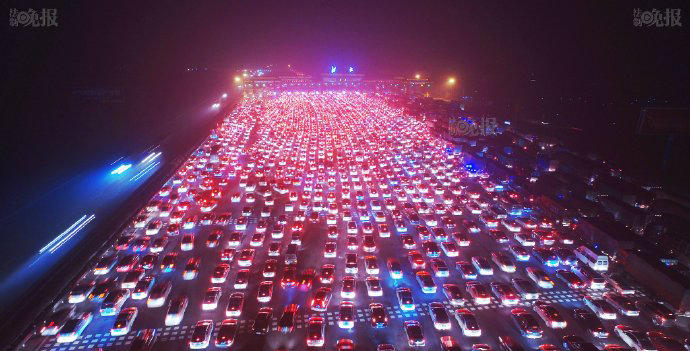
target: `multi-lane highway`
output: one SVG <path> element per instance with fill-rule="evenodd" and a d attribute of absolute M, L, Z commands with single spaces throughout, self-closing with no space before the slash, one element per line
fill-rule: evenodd
<path fill-rule="evenodd" d="M 592 287 L 592 282 L 576 274 L 569 285 L 557 272 L 582 263 L 566 255 L 580 244 L 568 228 L 531 205 L 531 212 L 514 212 L 516 204 L 529 204 L 529 197 L 493 179 L 490 174 L 466 170 L 461 153 L 431 134 L 427 125 L 386 104 L 380 96 L 353 92 L 283 93 L 271 98 L 246 98 L 207 139 L 124 232 L 108 253 L 79 282 L 102 290 L 101 298 L 87 287 L 83 302 L 76 289 L 54 308 L 58 311 L 69 308 L 73 319 L 92 313 L 74 341 L 70 341 L 62 318 L 52 330 L 58 335 L 36 336 L 28 343 L 30 349 L 63 351 L 95 349 L 126 350 L 149 329 L 154 350 L 188 350 L 198 321 L 211 320 L 209 349 L 215 349 L 220 328 L 234 338 L 231 350 L 305 349 L 317 322 L 323 323 L 325 334 L 316 333 L 310 343 L 332 349 L 350 339 L 357 350 L 375 350 L 384 343 L 402 351 L 411 347 L 405 325 L 417 320 L 422 332 L 417 349 L 441 350 L 442 337 L 451 336 L 463 350 L 480 349 L 479 343 L 498 350 L 500 337 L 509 336 L 526 350 L 550 344 L 563 349 L 562 336 L 577 335 L 601 349 L 610 344 L 630 347 L 613 330 L 620 323 L 642 332 L 659 331 L 679 339 L 684 333 L 672 323 L 655 327 L 647 311 L 628 316 L 616 309 L 616 319 L 599 320 L 609 337 L 595 337 L 573 313 L 574 308 L 591 309 L 582 303 L 585 295 L 599 301 L 611 287 Z M 474 315 L 481 335 L 464 332 L 455 315 L 460 307 Z M 522 333 L 512 315 L 515 308 L 523 308 L 537 324 L 531 332 Z M 113 330 L 119 312 L 136 307 L 129 330 Z M 189 301 L 178 325 L 168 316 L 170 304 L 182 298 Z M 535 247 L 558 253 L 548 266 L 534 257 Z M 549 304 L 561 315 L 541 316 L 534 307 L 536 300 Z M 372 327 L 372 304 L 381 304 L 385 313 L 378 328 Z M 257 314 L 271 309 L 267 333 L 258 332 Z M 313 309 L 315 295 L 328 289 L 325 312 Z M 514 290 L 516 277 L 531 285 L 538 297 Z M 631 303 L 648 301 L 644 292 L 637 290 L 625 296 Z M 115 301 L 118 293 L 125 296 L 109 314 L 102 299 Z M 487 294 L 471 294 L 467 282 L 479 282 Z M 291 303 L 298 306 L 294 319 L 283 318 L 283 312 Z M 527 274 L 527 267 L 543 270 L 547 277 L 540 280 Z M 398 298 L 402 287 L 410 289 L 413 301 L 405 303 Z M 152 295 L 169 283 L 170 291 L 156 302 Z M 241 292 L 242 308 L 227 312 L 231 300 L 238 301 Z M 349 301 L 353 312 L 352 323 L 343 323 Z M 272 286 L 272 293 L 258 300 L 260 287 Z M 452 284 L 461 293 L 453 301 L 448 295 Z M 422 288 L 421 272 L 427 272 L 431 282 Z M 437 301 L 440 305 L 434 322 L 430 308 Z M 511 251 L 512 246 L 522 247 L 526 258 Z M 501 297 L 496 283 L 503 283 L 508 291 Z M 356 288 L 350 293 L 345 286 L 354 279 Z M 207 290 L 219 287 L 218 300 Z M 333 264 L 333 277 L 323 274 Z M 237 280 L 246 274 L 246 284 Z"/>

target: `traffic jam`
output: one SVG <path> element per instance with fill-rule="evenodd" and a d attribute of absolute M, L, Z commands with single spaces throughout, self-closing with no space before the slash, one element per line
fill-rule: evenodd
<path fill-rule="evenodd" d="M 334 349 L 341 350 L 522 350 L 526 349 L 588 351 L 684 349 L 683 333 L 675 325 L 676 316 L 665 305 L 646 296 L 633 283 L 614 277 L 615 263 L 576 237 L 572 221 L 550 217 L 532 198 L 485 172 L 466 166 L 461 150 L 435 136 L 425 123 L 388 104 L 384 97 L 369 92 L 283 92 L 270 97 L 245 97 L 176 172 L 57 305 L 39 329 L 44 350 L 106 349 L 121 350 L 253 349 L 274 350 Z"/>

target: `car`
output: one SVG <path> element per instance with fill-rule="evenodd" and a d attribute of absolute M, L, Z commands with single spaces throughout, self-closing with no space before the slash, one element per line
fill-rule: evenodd
<path fill-rule="evenodd" d="M 466 282 L 466 289 L 467 291 L 473 299 L 475 304 L 480 305 L 485 305 L 491 303 L 491 297 L 488 290 L 485 286 L 478 282 L 474 281 Z"/>
<path fill-rule="evenodd" d="M 604 327 L 598 318 L 592 313 L 584 309 L 580 308 L 573 309 L 573 318 L 579 326 L 589 332 L 593 336 L 597 338 L 609 338 L 609 333 Z"/>
<path fill-rule="evenodd" d="M 220 284 L 225 283 L 226 280 L 230 270 L 230 266 L 226 263 L 222 263 L 217 265 L 214 269 L 211 274 L 210 280 L 212 284 Z"/>
<path fill-rule="evenodd" d="M 418 271 L 416 274 L 416 278 L 424 294 L 431 294 L 436 293 L 437 287 L 430 273 L 423 271 Z"/>
<path fill-rule="evenodd" d="M 214 344 L 216 347 L 223 348 L 227 348 L 232 346 L 234 342 L 239 326 L 237 319 L 226 319 L 222 321 L 215 339 Z"/>
<path fill-rule="evenodd" d="M 582 279 L 589 288 L 594 289 L 605 289 L 607 283 L 605 279 L 599 276 L 587 265 L 581 264 L 582 265 L 570 266 L 571 271 L 581 277 Z"/>
<path fill-rule="evenodd" d="M 395 280 L 403 278 L 403 274 L 402 267 L 399 261 L 393 258 L 389 258 L 387 261 L 387 265 L 389 272 L 390 277 Z"/>
<path fill-rule="evenodd" d="M 436 242 L 428 240 L 422 243 L 422 248 L 428 257 L 435 258 L 439 257 L 440 255 L 441 250 L 439 246 Z"/>
<path fill-rule="evenodd" d="M 186 310 L 188 306 L 189 298 L 185 295 L 180 295 L 170 301 L 166 314 L 165 320 L 164 322 L 166 326 L 175 326 L 180 324 L 184 316 Z"/>
<path fill-rule="evenodd" d="M 457 245 L 453 242 L 447 241 L 441 243 L 441 247 L 444 253 L 447 257 L 458 257 L 459 255 L 459 249 Z"/>
<path fill-rule="evenodd" d="M 354 299 L 356 294 L 355 289 L 355 279 L 352 275 L 343 277 L 341 292 L 341 297 L 344 298 L 350 299 Z"/>
<path fill-rule="evenodd" d="M 543 270 L 533 267 L 526 267 L 526 271 L 529 278 L 533 280 L 539 287 L 546 289 L 552 289 L 555 285 L 551 279 Z"/>
<path fill-rule="evenodd" d="M 556 275 L 572 289 L 581 289 L 586 287 L 586 284 L 574 273 L 568 270 L 560 269 L 556 271 Z"/>
<path fill-rule="evenodd" d="M 270 307 L 263 307 L 259 309 L 256 317 L 253 322 L 252 327 L 252 331 L 256 334 L 265 334 L 269 331 L 270 327 L 271 317 L 273 309 Z"/>
<path fill-rule="evenodd" d="M 93 319 L 93 314 L 90 312 L 84 312 L 73 318 L 67 320 L 61 328 L 57 334 L 57 338 L 56 339 L 57 343 L 69 343 L 75 341 L 83 332 Z"/>
<path fill-rule="evenodd" d="M 493 292 L 496 297 L 500 300 L 503 305 L 508 306 L 513 306 L 518 304 L 520 300 L 519 298 L 519 294 L 514 290 L 512 286 L 506 283 L 500 282 L 491 282 L 490 285 Z"/>
<path fill-rule="evenodd" d="M 190 251 L 194 249 L 194 245 L 195 237 L 193 234 L 184 234 L 180 242 L 180 247 L 181 251 Z"/>
<path fill-rule="evenodd" d="M 535 300 L 539 298 L 540 294 L 532 282 L 526 279 L 520 278 L 511 278 L 511 282 L 516 291 L 520 294 L 523 299 L 528 300 Z"/>
<path fill-rule="evenodd" d="M 242 311 L 244 302 L 244 293 L 240 292 L 233 292 L 230 296 L 227 307 L 225 313 L 226 317 L 239 317 Z"/>
<path fill-rule="evenodd" d="M 157 337 L 156 329 L 144 329 L 137 332 L 132 341 L 129 350 L 132 351 L 149 351 L 152 349 Z"/>
<path fill-rule="evenodd" d="M 414 250 L 409 252 L 408 253 L 408 258 L 411 264 L 413 270 L 414 269 L 425 269 L 426 267 L 426 263 L 424 260 L 423 256 L 418 251 Z"/>
<path fill-rule="evenodd" d="M 627 326 L 618 324 L 614 328 L 614 332 L 630 347 L 638 351 L 656 351 L 656 348 L 651 341 L 647 334 L 641 331 L 635 330 Z"/>
<path fill-rule="evenodd" d="M 375 252 L 377 249 L 376 243 L 373 235 L 364 235 L 363 244 L 363 248 L 364 252 L 371 253 Z"/>
<path fill-rule="evenodd" d="M 465 305 L 466 301 L 463 295 L 462 291 L 457 285 L 453 284 L 443 284 L 443 290 L 444 294 L 450 303 L 455 306 L 461 306 Z"/>
<path fill-rule="evenodd" d="M 70 291 L 67 298 L 69 304 L 77 304 L 82 302 L 86 300 L 88 296 L 93 290 L 95 287 L 95 281 L 87 281 L 85 282 L 81 282 L 74 286 Z M 54 335 L 54 333 L 50 335 Z"/>
<path fill-rule="evenodd" d="M 501 351 L 524 351 L 524 350 L 521 345 L 512 338 L 509 336 L 503 335 L 498 337 L 498 344 Z"/>
<path fill-rule="evenodd" d="M 336 242 L 332 241 L 328 241 L 325 245 L 323 256 L 326 258 L 334 258 L 338 255 L 337 254 Z"/>
<path fill-rule="evenodd" d="M 431 261 L 431 267 L 436 277 L 449 277 L 450 273 L 445 261 L 442 260 L 438 258 L 432 258 Z"/>
<path fill-rule="evenodd" d="M 411 290 L 405 287 L 401 287 L 396 290 L 396 295 L 398 299 L 399 305 L 401 310 L 406 311 L 411 311 L 415 309 L 415 305 Z"/>
<path fill-rule="evenodd" d="M 299 305 L 295 304 L 290 304 L 284 308 L 283 312 L 280 318 L 278 319 L 277 326 L 280 331 L 285 334 L 289 333 L 293 331 L 295 326 L 295 318 L 299 309 Z"/>
<path fill-rule="evenodd" d="M 233 285 L 234 289 L 246 289 L 250 278 L 250 273 L 249 269 L 241 269 L 237 271 L 237 272 L 234 283 Z"/>
<path fill-rule="evenodd" d="M 532 237 L 532 236 L 527 233 L 516 233 L 514 236 L 515 240 L 521 245 L 525 247 L 534 247 L 536 244 L 535 240 Z"/>
<path fill-rule="evenodd" d="M 472 344 L 471 349 L 471 351 L 492 351 L 492 347 L 486 344 Z"/>
<path fill-rule="evenodd" d="M 499 251 L 494 251 L 491 255 L 492 259 L 497 266 L 504 272 L 510 273 L 514 273 L 516 271 L 516 267 L 514 263 L 506 253 Z"/>
<path fill-rule="evenodd" d="M 378 277 L 372 276 L 370 276 L 366 278 L 366 284 L 368 296 L 373 297 L 383 296 L 383 291 Z"/>
<path fill-rule="evenodd" d="M 281 282 L 281 286 L 283 289 L 287 288 L 296 287 L 297 285 L 297 278 L 296 267 L 294 266 L 289 265 L 284 268 L 283 277 L 282 275 Z"/>
<path fill-rule="evenodd" d="M 588 342 L 579 336 L 575 335 L 567 335 L 562 338 L 564 350 L 569 351 L 598 351 L 599 349 L 591 343 Z"/>
<path fill-rule="evenodd" d="M 273 289 L 273 281 L 263 281 L 259 283 L 259 287 L 257 293 L 257 301 L 261 303 L 267 303 L 271 301 Z"/>
<path fill-rule="evenodd" d="M 60 308 L 56 310 L 46 319 L 38 331 L 41 336 L 52 336 L 57 334 L 62 326 L 70 319 L 74 317 L 76 310 L 74 305 L 68 305 Z"/>
<path fill-rule="evenodd" d="M 408 250 L 412 250 L 416 249 L 416 242 L 415 242 L 413 237 L 409 235 L 401 235 L 401 239 L 403 244 L 403 247 Z"/>
<path fill-rule="evenodd" d="M 344 329 L 350 329 L 354 327 L 355 315 L 355 311 L 353 302 L 348 301 L 344 301 L 339 305 L 338 314 L 338 327 Z"/>
<path fill-rule="evenodd" d="M 322 317 L 313 316 L 309 318 L 307 325 L 307 336 L 306 343 L 308 347 L 322 347 L 325 342 L 325 323 Z"/>
<path fill-rule="evenodd" d="M 565 329 L 567 326 L 567 322 L 557 309 L 552 305 L 541 301 L 537 301 L 534 305 L 534 309 L 537 314 L 542 318 L 547 326 L 553 329 Z"/>
<path fill-rule="evenodd" d="M 200 258 L 196 257 L 191 257 L 187 262 L 183 271 L 182 275 L 184 280 L 192 280 L 196 278 L 199 272 Z M 229 265 L 228 268 L 229 270 Z"/>
<path fill-rule="evenodd" d="M 584 304 L 592 310 L 599 318 L 609 320 L 616 320 L 617 316 L 615 308 L 603 299 L 596 299 L 591 296 L 587 295 L 583 299 Z"/>
<path fill-rule="evenodd" d="M 443 351 L 461 351 L 460 343 L 451 336 L 442 336 L 440 339 L 441 344 L 442 348 Z"/>
<path fill-rule="evenodd" d="M 218 229 L 217 229 L 210 233 L 206 241 L 206 247 L 210 248 L 214 248 L 218 247 L 222 236 L 222 231 Z"/>
<path fill-rule="evenodd" d="M 109 255 L 103 257 L 98 261 L 94 267 L 93 271 L 94 275 L 105 275 L 109 273 L 115 266 L 117 262 L 115 255 Z"/>
<path fill-rule="evenodd" d="M 202 310 L 207 311 L 216 309 L 221 296 L 221 287 L 209 287 L 206 291 L 203 297 L 202 302 Z"/>
<path fill-rule="evenodd" d="M 451 326 L 450 319 L 446 311 L 444 304 L 439 302 L 431 302 L 429 305 L 429 314 L 433 322 L 435 329 L 440 330 L 450 330 Z"/>
<path fill-rule="evenodd" d="M 138 309 L 135 307 L 129 307 L 124 309 L 120 312 L 116 318 L 112 328 L 111 327 L 110 332 L 111 336 L 120 336 L 129 333 L 134 322 L 138 314 Z"/>
<path fill-rule="evenodd" d="M 298 287 L 302 291 L 307 291 L 311 289 L 316 274 L 315 270 L 311 268 L 307 268 L 300 274 Z"/>
<path fill-rule="evenodd" d="M 524 337 L 531 338 L 541 338 L 543 335 L 543 331 L 539 326 L 535 318 L 526 310 L 522 308 L 516 308 L 511 310 L 511 314 L 520 332 Z"/>
<path fill-rule="evenodd" d="M 281 245 L 281 243 L 279 242 L 271 242 L 268 247 L 268 256 L 275 257 L 280 255 Z"/>
<path fill-rule="evenodd" d="M 163 306 L 172 288 L 172 282 L 169 280 L 165 280 L 155 284 L 152 289 L 147 300 L 147 307 L 151 308 L 155 308 Z"/>
<path fill-rule="evenodd" d="M 264 266 L 262 270 L 262 276 L 265 278 L 274 278 L 277 272 L 277 267 L 278 263 L 277 260 L 273 259 L 267 259 L 264 264 Z"/>
<path fill-rule="evenodd" d="M 516 245 L 511 245 L 509 248 L 509 252 L 511 252 L 515 258 L 517 260 L 523 262 L 529 261 L 529 260 L 531 256 L 527 250 L 524 247 Z"/>
<path fill-rule="evenodd" d="M 404 322 L 404 326 L 408 342 L 408 346 L 413 347 L 424 347 L 426 344 L 426 340 L 423 334 L 423 331 L 419 322 L 415 320 L 409 320 Z"/>
<path fill-rule="evenodd" d="M 558 267 L 560 264 L 560 260 L 553 250 L 546 248 L 540 247 L 542 248 L 533 248 L 533 255 L 537 261 L 548 267 Z"/>
<path fill-rule="evenodd" d="M 321 268 L 320 274 L 319 275 L 319 279 L 322 284 L 332 284 L 334 280 L 335 276 L 335 265 L 331 264 L 324 264 Z"/>
<path fill-rule="evenodd" d="M 261 247 L 263 244 L 265 236 L 261 233 L 256 233 L 251 237 L 250 242 L 250 246 L 255 247 Z"/>
<path fill-rule="evenodd" d="M 255 253 L 255 249 L 243 249 L 240 253 L 239 257 L 237 262 L 240 267 L 248 267 L 252 265 Z"/>
<path fill-rule="evenodd" d="M 665 306 L 659 302 L 653 301 L 638 300 L 635 304 L 638 309 L 639 310 L 650 317 L 654 325 L 661 326 L 665 326 L 672 323 L 676 321 L 676 314 Z"/>
<path fill-rule="evenodd" d="M 385 328 L 388 324 L 389 318 L 385 309 L 383 305 L 379 303 L 372 303 L 369 305 L 370 313 L 370 321 L 371 327 L 376 328 Z"/>
<path fill-rule="evenodd" d="M 493 275 L 493 269 L 490 265 L 488 260 L 484 257 L 480 256 L 473 256 L 471 260 L 472 263 L 479 273 L 481 275 Z"/>
<path fill-rule="evenodd" d="M 377 260 L 375 256 L 366 256 L 365 259 L 365 269 L 367 274 L 372 275 L 378 275 L 379 273 L 379 268 L 377 262 Z"/>
<path fill-rule="evenodd" d="M 604 351 L 634 351 L 635 349 L 629 347 L 625 347 L 617 344 L 608 344 L 604 345 Z"/>
<path fill-rule="evenodd" d="M 624 315 L 629 316 L 639 316 L 640 313 L 633 301 L 623 295 L 617 294 L 613 292 L 607 292 L 603 294 L 604 301 L 605 300 Z"/>
<path fill-rule="evenodd" d="M 477 321 L 475 315 L 469 310 L 460 308 L 455 311 L 455 316 L 462 331 L 464 336 L 471 337 L 477 337 L 481 336 L 482 332 Z"/>
<path fill-rule="evenodd" d="M 100 316 L 110 316 L 117 315 L 120 311 L 122 307 L 125 302 L 131 295 L 130 290 L 126 289 L 115 289 L 110 291 L 106 297 L 103 301 L 100 308 Z"/>
<path fill-rule="evenodd" d="M 149 250 L 153 253 L 157 253 L 162 252 L 165 248 L 168 242 L 168 237 L 166 236 L 161 236 L 161 237 L 154 239 L 152 244 Z"/>
<path fill-rule="evenodd" d="M 315 291 L 310 301 L 310 308 L 314 311 L 323 312 L 327 310 L 330 301 L 332 296 L 332 289 L 328 287 L 321 287 Z"/>
<path fill-rule="evenodd" d="M 231 232 L 228 239 L 227 244 L 228 247 L 235 248 L 241 245 L 243 233 L 236 231 L 232 231 L 234 232 Z"/>
<path fill-rule="evenodd" d="M 212 320 L 202 320 L 197 322 L 193 330 L 190 340 L 188 341 L 188 345 L 190 349 L 204 349 L 208 347 L 212 335 L 214 324 Z"/>
<path fill-rule="evenodd" d="M 456 263 L 456 267 L 460 272 L 463 279 L 468 280 L 472 280 L 477 279 L 478 274 L 476 269 L 475 269 L 473 265 L 468 262 L 464 261 L 457 261 Z"/>
<path fill-rule="evenodd" d="M 353 340 L 349 339 L 339 339 L 336 344 L 336 351 L 356 350 L 355 349 L 355 345 Z"/>
<path fill-rule="evenodd" d="M 471 241 L 469 237 L 466 233 L 456 232 L 454 234 L 453 232 L 453 237 L 457 244 L 461 247 L 467 247 L 471 245 Z"/>

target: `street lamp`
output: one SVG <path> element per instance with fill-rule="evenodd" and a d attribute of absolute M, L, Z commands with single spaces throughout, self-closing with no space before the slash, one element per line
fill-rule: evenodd
<path fill-rule="evenodd" d="M 418 72 L 416 75 L 415 73 L 415 79 L 419 80 L 420 78 L 421 80 L 421 76 Z"/>
<path fill-rule="evenodd" d="M 234 79 L 235 83 L 240 83 L 242 79 L 240 76 L 235 76 Z"/>
<path fill-rule="evenodd" d="M 456 78 L 454 77 L 449 77 L 447 81 L 447 84 L 451 86 L 455 85 L 456 83 Z"/>

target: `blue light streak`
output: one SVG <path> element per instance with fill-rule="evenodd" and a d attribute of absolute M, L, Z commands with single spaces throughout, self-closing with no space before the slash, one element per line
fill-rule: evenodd
<path fill-rule="evenodd" d="M 110 174 L 113 175 L 117 174 L 118 175 L 123 173 L 133 166 L 131 165 L 133 164 L 123 164 L 112 170 Z"/>
<path fill-rule="evenodd" d="M 148 165 L 141 171 L 131 178 L 129 181 L 135 181 L 139 179 L 145 175 L 147 173 L 153 169 L 158 165 L 160 164 L 160 160 L 159 162 L 153 163 Z"/>
<path fill-rule="evenodd" d="M 70 239 L 78 232 L 82 229 L 95 218 L 95 214 L 91 214 L 90 216 L 84 215 L 49 243 L 39 250 L 39 254 L 43 254 L 44 252 L 48 251 L 52 254 L 58 249 L 66 242 Z"/>

